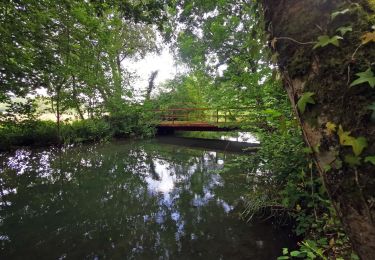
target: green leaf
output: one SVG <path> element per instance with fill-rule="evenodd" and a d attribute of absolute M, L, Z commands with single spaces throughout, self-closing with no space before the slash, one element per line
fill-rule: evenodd
<path fill-rule="evenodd" d="M 287 255 L 289 251 L 288 248 L 283 248 L 282 253 L 283 251 L 283 255 Z"/>
<path fill-rule="evenodd" d="M 336 159 L 334 163 L 334 168 L 337 169 L 341 169 L 342 167 L 342 161 L 340 159 Z"/>
<path fill-rule="evenodd" d="M 292 257 L 297 257 L 302 253 L 299 251 L 291 251 L 290 254 Z"/>
<path fill-rule="evenodd" d="M 316 153 L 320 153 L 320 143 L 312 147 L 313 151 Z"/>
<path fill-rule="evenodd" d="M 371 163 L 374 165 L 375 165 L 375 156 L 369 156 L 365 157 L 365 160 L 363 161 Z"/>
<path fill-rule="evenodd" d="M 276 259 L 279 260 L 283 260 L 290 259 L 290 257 L 288 256 L 280 256 Z"/>
<path fill-rule="evenodd" d="M 338 133 L 340 144 L 344 146 L 352 146 L 353 151 L 356 156 L 358 156 L 362 153 L 363 149 L 367 147 L 367 142 L 366 138 L 362 137 L 355 138 L 351 136 L 350 135 L 351 132 L 349 131 L 344 131 L 341 125 L 339 127 Z"/>
<path fill-rule="evenodd" d="M 308 147 L 305 147 L 301 150 L 305 153 L 308 154 L 312 154 L 313 152 L 312 148 Z"/>
<path fill-rule="evenodd" d="M 338 131 L 339 140 L 341 145 L 350 145 L 350 144 L 354 138 L 350 136 L 351 131 L 344 131 L 341 125 L 340 124 Z"/>
<path fill-rule="evenodd" d="M 351 167 L 358 166 L 361 164 L 361 158 L 356 156 L 348 155 L 346 155 L 344 159 L 344 161 L 350 165 Z"/>
<path fill-rule="evenodd" d="M 338 15 L 342 15 L 350 11 L 350 9 L 346 8 L 348 9 L 345 9 L 341 11 L 337 11 L 332 13 L 331 15 L 331 19 L 334 20 Z"/>
<path fill-rule="evenodd" d="M 344 39 L 340 36 L 336 35 L 332 37 L 329 37 L 328 35 L 318 36 L 318 41 L 316 45 L 312 48 L 315 49 L 319 47 L 324 47 L 330 44 L 331 44 L 338 47 L 339 45 L 339 40 L 340 40 Z"/>
<path fill-rule="evenodd" d="M 326 172 L 326 173 L 330 171 L 332 168 L 330 165 L 324 165 L 323 168 L 324 172 Z"/>
<path fill-rule="evenodd" d="M 307 241 L 303 241 L 302 244 L 316 251 L 317 250 L 318 250 L 316 242 L 312 240 L 305 240 Z"/>
<path fill-rule="evenodd" d="M 273 109 L 268 109 L 261 111 L 265 114 L 269 115 L 273 117 L 278 117 L 282 115 L 283 114 L 278 111 Z"/>
<path fill-rule="evenodd" d="M 312 92 L 305 92 L 300 98 L 297 103 L 297 106 L 299 110 L 302 114 L 305 112 L 306 105 L 309 103 L 310 104 L 315 104 L 315 102 L 312 97 L 312 96 L 316 94 Z"/>
<path fill-rule="evenodd" d="M 336 126 L 337 128 L 336 124 L 333 123 L 328 121 L 326 124 L 326 127 L 329 133 L 330 134 L 334 133 L 336 130 Z"/>
<path fill-rule="evenodd" d="M 359 255 L 357 255 L 353 252 L 352 251 L 350 258 L 352 260 L 359 260 L 361 259 L 357 256 Z"/>
<path fill-rule="evenodd" d="M 307 252 L 307 255 L 308 259 L 315 259 L 316 257 L 316 255 L 312 252 Z"/>
<path fill-rule="evenodd" d="M 354 154 L 357 156 L 358 156 L 362 153 L 363 149 L 367 147 L 368 146 L 366 138 L 362 137 L 359 137 L 354 139 L 351 145 L 353 149 Z"/>
<path fill-rule="evenodd" d="M 368 68 L 365 72 L 361 72 L 356 74 L 359 78 L 354 81 L 350 84 L 350 87 L 361 84 L 366 82 L 370 83 L 369 84 L 372 88 L 375 87 L 375 76 L 371 69 L 372 68 Z"/>
<path fill-rule="evenodd" d="M 340 36 L 344 36 L 347 32 L 351 32 L 352 31 L 352 27 L 351 26 L 347 26 L 345 27 L 340 27 L 337 29 L 335 30 L 337 31 L 342 35 Z"/>

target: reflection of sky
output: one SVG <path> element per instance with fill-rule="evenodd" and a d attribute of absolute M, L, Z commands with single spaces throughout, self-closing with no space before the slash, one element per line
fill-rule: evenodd
<path fill-rule="evenodd" d="M 135 159 L 133 164 L 125 160 L 123 164 L 119 163 L 106 163 L 106 155 L 102 155 L 100 152 L 90 151 L 89 156 L 85 153 L 77 154 L 73 150 L 58 152 L 52 149 L 35 153 L 25 149 L 19 149 L 5 160 L 5 166 L 14 171 L 17 175 L 26 177 L 33 171 L 38 178 L 32 180 L 27 184 L 28 188 L 34 185 L 46 184 L 51 185 L 63 179 L 69 188 L 69 182 L 80 180 L 84 183 L 90 176 L 91 172 L 96 172 L 116 178 L 125 181 L 119 183 L 120 190 L 129 190 L 131 199 L 139 202 L 139 207 L 148 205 L 156 201 L 156 208 L 140 214 L 141 222 L 151 226 L 156 222 L 160 230 L 154 235 L 164 237 L 164 230 L 173 230 L 176 246 L 181 250 L 184 239 L 200 237 L 200 235 L 189 230 L 190 225 L 206 221 L 204 212 L 211 206 L 223 213 L 229 213 L 234 207 L 218 196 L 217 187 L 224 187 L 224 180 L 218 172 L 224 167 L 224 160 L 222 155 L 216 152 L 206 152 L 190 158 L 184 163 L 167 158 L 154 158 L 143 149 L 130 150 L 129 154 Z M 98 197 L 99 205 L 104 208 L 111 204 L 114 200 L 119 200 L 113 190 L 103 189 Z M 139 241 L 132 247 L 134 255 L 140 254 L 144 249 L 143 241 Z M 81 233 L 85 239 L 92 239 L 96 236 L 94 230 L 85 230 Z M 49 203 L 54 204 L 57 197 L 62 197 L 62 189 L 49 198 Z M 139 180 L 138 176 L 144 181 L 143 185 L 132 187 L 132 178 Z M 2 194 L 17 193 L 17 189 L 7 189 L 3 187 Z M 160 238 L 155 237 L 155 248 L 164 243 Z M 133 173 L 129 180 L 119 178 L 125 173 Z M 151 200 L 145 203 L 141 201 L 145 199 L 145 193 Z M 63 234 L 64 230 L 58 228 L 55 234 Z M 11 205 L 10 202 L 0 202 L 0 205 Z M 57 216 L 64 210 L 55 211 Z M 67 187 L 65 196 L 70 194 Z M 79 179 L 78 177 L 81 173 L 86 173 Z M 85 187 L 77 187 L 77 192 Z M 89 187 L 89 192 L 94 192 L 93 188 Z M 92 174 L 95 179 L 99 176 Z M 0 235 L 0 241 L 4 238 Z M 128 216 L 135 219 L 135 216 Z"/>
<path fill-rule="evenodd" d="M 151 216 L 147 215 L 143 216 L 144 222 L 153 221 L 161 225 L 165 223 L 170 218 L 175 224 L 176 228 L 175 239 L 177 243 L 185 234 L 185 221 L 183 220 L 176 204 L 180 196 L 181 191 L 178 184 L 182 184 L 187 191 L 193 196 L 190 203 L 193 207 L 198 208 L 206 206 L 211 202 L 222 208 L 225 213 L 229 213 L 234 207 L 222 199 L 216 197 L 215 188 L 224 186 L 224 179 L 214 170 L 222 169 L 224 165 L 224 159 L 217 159 L 218 155 L 216 152 L 205 152 L 202 157 L 202 161 L 197 160 L 192 164 L 185 168 L 179 168 L 184 171 L 183 174 L 177 174 L 178 168 L 167 161 L 162 159 L 152 159 L 153 162 L 154 172 L 149 172 L 145 178 L 149 194 L 153 196 L 158 196 L 159 200 L 159 210 Z M 192 193 L 191 186 L 191 179 L 194 174 L 199 174 L 200 170 L 204 170 L 205 178 L 202 179 L 203 185 L 203 194 Z M 198 213 L 197 220 L 200 223 L 201 219 Z M 203 166 L 203 169 L 199 165 Z"/>
<path fill-rule="evenodd" d="M 207 175 L 204 179 L 203 195 L 199 194 L 191 194 L 194 196 L 190 204 L 196 207 L 206 206 L 209 202 L 215 200 L 215 195 L 214 191 L 215 187 L 223 186 L 224 182 L 219 174 L 215 173 L 215 170 L 222 169 L 224 165 L 224 159 L 218 159 L 218 152 L 205 152 L 201 158 L 203 160 L 196 160 L 185 168 L 180 165 L 172 164 L 166 160 L 162 159 L 152 159 L 154 167 L 154 174 L 150 171 L 146 172 L 144 181 L 147 183 L 147 189 L 150 195 L 160 197 L 160 205 L 166 206 L 168 209 L 172 209 L 174 203 L 178 200 L 180 191 L 176 190 L 176 185 L 180 183 L 184 184 L 183 189 L 191 190 L 190 178 L 198 171 L 203 170 Z M 32 168 L 37 172 L 39 177 L 47 179 L 54 183 L 62 173 L 67 180 L 72 179 L 72 172 L 62 172 L 61 169 L 55 167 L 51 164 L 55 159 L 51 151 L 43 151 L 39 153 L 37 157 L 33 156 L 29 150 L 23 149 L 18 149 L 14 155 L 7 158 L 7 167 L 15 171 L 17 175 L 24 174 L 27 170 Z M 100 167 L 102 163 L 99 159 L 94 164 L 91 158 L 80 158 L 80 165 L 87 168 Z M 226 212 L 233 207 L 222 201 L 218 200 Z M 180 212 L 172 212 L 172 219 L 177 222 L 180 215 Z M 3 189 L 3 194 L 16 193 L 16 189 L 10 190 Z M 139 150 L 136 157 L 145 159 L 147 154 L 144 150 L 140 153 L 144 156 L 138 156 Z M 114 172 L 118 169 L 116 164 L 109 170 Z M 183 174 L 175 174 L 180 171 L 183 171 Z M 130 155 L 134 152 L 130 150 Z M 108 200 L 108 198 L 103 198 L 103 200 Z M 159 221 L 162 219 L 159 215 Z M 155 172 L 157 177 L 154 176 Z M 58 173 L 57 175 L 52 173 Z"/>
<path fill-rule="evenodd" d="M 239 132 L 237 137 L 229 136 L 221 136 L 222 141 L 223 140 L 234 141 L 250 143 L 260 143 L 258 139 L 255 136 L 248 132 Z"/>
<path fill-rule="evenodd" d="M 155 171 L 159 178 L 155 178 L 151 173 L 144 178 L 148 186 L 148 189 L 151 194 L 162 194 L 165 202 L 171 201 L 171 197 L 170 193 L 175 189 L 176 184 L 190 178 L 197 170 L 198 166 L 197 164 L 191 165 L 183 176 L 176 177 L 175 168 L 171 164 L 164 160 L 158 159 L 153 159 L 153 163 L 155 168 Z M 211 190 L 218 186 L 223 186 L 224 182 L 219 174 L 212 172 L 210 172 L 208 180 L 204 191 L 207 196 L 211 196 L 210 194 Z M 216 156 L 216 152 L 208 152 L 203 156 L 204 164 L 207 168 L 214 168 L 221 169 L 224 163 L 223 159 L 219 159 L 218 162 L 215 162 Z M 212 194 L 212 199 L 214 196 Z"/>
<path fill-rule="evenodd" d="M 30 165 L 30 156 L 31 152 L 26 150 L 20 149 L 15 152 L 15 155 L 8 158 L 8 166 L 9 168 L 14 170 L 17 171 L 17 174 L 23 174 L 27 169 Z"/>
<path fill-rule="evenodd" d="M 169 192 L 172 191 L 175 186 L 176 181 L 176 177 L 174 176 L 172 172 L 169 172 L 170 164 L 164 161 L 162 163 L 160 160 L 156 159 L 155 161 L 154 159 L 155 171 L 159 177 L 159 179 L 155 179 L 150 176 L 150 175 L 145 178 L 146 183 L 147 181 L 149 191 L 152 193 L 159 193 L 157 192 L 163 193 L 164 196 L 168 195 Z"/>

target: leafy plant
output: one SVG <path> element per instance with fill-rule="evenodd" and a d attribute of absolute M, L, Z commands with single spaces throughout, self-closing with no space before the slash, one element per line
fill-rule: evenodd
<path fill-rule="evenodd" d="M 277 259 L 280 260 L 295 258 L 313 259 L 317 259 L 317 258 L 325 260 L 328 258 L 323 255 L 323 250 L 320 245 L 316 242 L 311 240 L 301 241 L 301 245 L 299 249 L 289 252 L 288 248 L 283 248 L 283 256 L 278 257 Z M 327 244 L 327 242 L 324 238 L 318 241 L 321 244 Z"/>
<path fill-rule="evenodd" d="M 333 12 L 331 15 L 331 19 L 334 20 L 337 16 L 345 14 L 349 12 L 351 10 L 349 8 L 339 11 Z"/>
<path fill-rule="evenodd" d="M 363 161 L 371 163 L 374 165 L 375 165 L 375 156 L 369 156 L 365 157 L 365 160 Z"/>
<path fill-rule="evenodd" d="M 315 102 L 313 98 L 311 97 L 316 94 L 312 92 L 305 92 L 300 98 L 297 103 L 297 106 L 299 110 L 302 114 L 305 112 L 306 106 L 308 104 L 315 104 Z"/>
<path fill-rule="evenodd" d="M 327 122 L 326 125 L 326 127 L 329 133 L 330 134 L 334 133 L 336 130 L 337 125 L 331 122 Z"/>
<path fill-rule="evenodd" d="M 358 166 L 361 165 L 361 158 L 357 156 L 347 155 L 345 155 L 344 161 L 350 165 L 352 167 Z"/>
<path fill-rule="evenodd" d="M 339 27 L 336 31 L 340 32 L 341 36 L 344 36 L 347 32 L 351 32 L 352 31 L 352 27 L 351 26 L 347 26 L 345 27 Z"/>
<path fill-rule="evenodd" d="M 340 40 L 344 39 L 340 36 L 336 35 L 332 37 L 330 37 L 327 35 L 323 35 L 318 37 L 318 42 L 314 45 L 313 49 L 319 48 L 320 47 L 324 47 L 330 44 L 331 44 L 337 47 L 339 46 L 339 40 Z"/>
<path fill-rule="evenodd" d="M 344 131 L 341 125 L 339 127 L 338 133 L 340 144 L 344 146 L 352 146 L 353 151 L 356 156 L 358 156 L 362 153 L 363 149 L 367 147 L 367 142 L 366 138 L 362 137 L 355 138 L 349 135 L 352 133 L 349 131 Z"/>
<path fill-rule="evenodd" d="M 366 32 L 366 33 L 362 35 L 361 40 L 362 40 L 362 44 L 366 44 L 371 42 L 375 42 L 375 32 Z"/>
<path fill-rule="evenodd" d="M 350 84 L 350 87 L 364 83 L 366 83 L 367 82 L 372 88 L 375 87 L 375 76 L 370 67 L 366 71 L 362 72 L 356 74 L 359 78 L 354 81 Z"/>

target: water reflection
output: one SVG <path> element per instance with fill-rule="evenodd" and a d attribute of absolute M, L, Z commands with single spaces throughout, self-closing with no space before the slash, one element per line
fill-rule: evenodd
<path fill-rule="evenodd" d="M 221 136 L 220 140 L 226 140 L 230 141 L 243 142 L 249 143 L 258 144 L 260 143 L 258 139 L 252 134 L 249 132 L 240 132 L 236 133 L 236 136 L 231 135 L 227 135 Z"/>
<path fill-rule="evenodd" d="M 283 232 L 277 231 L 268 225 L 247 225 L 239 219 L 236 207 L 246 187 L 245 176 L 226 169 L 226 162 L 230 162 L 231 156 L 223 153 L 209 152 L 147 142 L 121 142 L 112 144 L 87 146 L 62 150 L 53 149 L 35 150 L 20 149 L 11 154 L 0 156 L 1 191 L 0 230 L 1 258 L 34 258 L 113 259 L 175 259 L 271 259 L 280 254 L 281 247 L 288 246 L 288 238 Z"/>

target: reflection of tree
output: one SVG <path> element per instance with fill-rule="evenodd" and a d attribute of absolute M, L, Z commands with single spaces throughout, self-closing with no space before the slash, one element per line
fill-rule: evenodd
<path fill-rule="evenodd" d="M 150 172 L 151 175 L 153 179 L 158 180 L 160 180 L 160 177 L 156 171 L 155 166 L 154 159 L 149 155 L 147 155 L 147 162 L 149 166 Z"/>
<path fill-rule="evenodd" d="M 200 254 L 217 258 L 223 255 L 222 242 L 234 251 L 240 240 L 236 234 L 238 230 L 230 227 L 237 225 L 237 219 L 231 217 L 225 209 L 226 202 L 221 192 L 224 188 L 217 171 L 220 166 L 215 163 L 216 157 L 221 155 L 194 150 L 178 151 L 179 147 L 169 146 L 155 146 L 151 143 L 141 144 L 124 143 L 89 146 L 64 150 L 33 151 L 21 150 L 2 162 L 1 185 L 2 200 L 7 202 L 1 204 L 0 216 L 2 220 L 0 234 L 3 239 L 1 254 L 4 258 L 19 258 L 32 256 L 36 258 L 58 258 L 64 256 L 78 259 L 96 257 L 121 258 L 140 257 L 148 259 L 160 257 L 165 258 L 176 256 L 194 257 Z M 147 178 L 163 182 L 163 175 L 158 172 L 161 168 L 173 176 L 174 184 L 173 189 L 167 192 L 150 193 Z M 204 246 L 216 248 L 207 252 Z M 238 188 L 237 197 L 242 192 Z"/>

